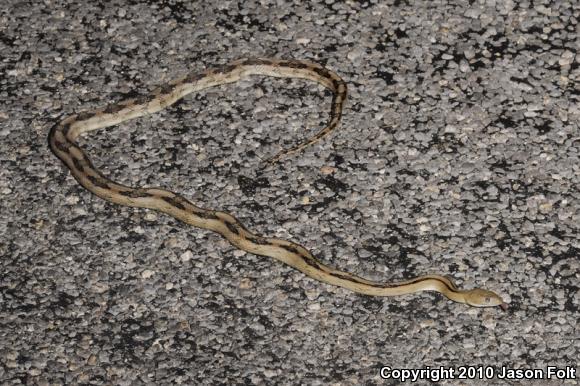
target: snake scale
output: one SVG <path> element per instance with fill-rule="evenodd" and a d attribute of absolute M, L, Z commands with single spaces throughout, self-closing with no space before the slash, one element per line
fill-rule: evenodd
<path fill-rule="evenodd" d="M 342 287 L 358 293 L 376 296 L 393 296 L 425 291 L 437 291 L 453 301 L 479 307 L 500 306 L 505 309 L 506 305 L 500 296 L 491 291 L 477 288 L 468 290 L 460 290 L 449 278 L 438 275 L 427 275 L 400 282 L 382 283 L 369 280 L 327 266 L 313 256 L 309 251 L 299 244 L 281 239 L 269 238 L 254 234 L 232 215 L 225 212 L 198 207 L 181 195 L 159 188 L 130 187 L 112 181 L 95 168 L 87 155 L 75 141 L 78 136 L 87 132 L 116 125 L 128 120 L 157 112 L 171 105 L 188 94 L 214 86 L 231 83 L 253 75 L 258 75 L 287 78 L 299 78 L 317 82 L 331 91 L 333 95 L 330 110 L 330 117 L 325 127 L 314 135 L 298 145 L 280 152 L 268 161 L 275 162 L 282 157 L 299 151 L 325 137 L 338 126 L 347 93 L 346 84 L 336 73 L 319 64 L 304 60 L 258 59 L 242 59 L 231 63 L 210 69 L 200 73 L 193 73 L 162 86 L 147 95 L 127 100 L 95 110 L 82 112 L 70 116 L 56 124 L 50 131 L 48 138 L 51 150 L 70 170 L 75 179 L 85 188 L 102 199 L 118 204 L 134 207 L 147 208 L 163 212 L 187 224 L 219 233 L 237 248 L 253 254 L 274 258 L 321 282 Z"/>

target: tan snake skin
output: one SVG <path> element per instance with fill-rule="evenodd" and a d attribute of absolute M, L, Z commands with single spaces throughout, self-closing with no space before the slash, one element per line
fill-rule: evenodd
<path fill-rule="evenodd" d="M 86 132 L 116 125 L 125 121 L 159 111 L 171 105 L 188 94 L 214 86 L 234 82 L 252 75 L 261 75 L 288 78 L 301 78 L 317 82 L 332 91 L 333 95 L 330 110 L 330 118 L 326 126 L 316 134 L 299 145 L 280 152 L 268 161 L 275 162 L 282 157 L 299 151 L 323 138 L 335 129 L 339 123 L 347 93 L 346 84 L 336 73 L 318 64 L 303 60 L 257 59 L 242 59 L 223 66 L 210 69 L 202 73 L 193 73 L 160 87 L 148 95 L 112 104 L 100 109 L 70 116 L 54 126 L 50 131 L 49 138 L 50 146 L 55 155 L 63 161 L 77 181 L 88 190 L 103 199 L 117 204 L 152 209 L 166 213 L 187 224 L 219 233 L 236 247 L 253 254 L 271 257 L 287 264 L 316 280 L 345 288 L 358 293 L 377 296 L 390 296 L 408 294 L 421 291 L 437 291 L 454 301 L 478 307 L 500 306 L 507 307 L 500 296 L 493 292 L 482 289 L 461 290 L 448 278 L 437 275 L 427 275 L 404 281 L 389 283 L 371 281 L 330 267 L 317 260 L 307 249 L 296 243 L 284 240 L 264 237 L 253 233 L 232 215 L 224 212 L 198 207 L 179 194 L 157 188 L 128 187 L 112 181 L 95 168 L 86 154 L 75 141 L 78 136 Z"/>

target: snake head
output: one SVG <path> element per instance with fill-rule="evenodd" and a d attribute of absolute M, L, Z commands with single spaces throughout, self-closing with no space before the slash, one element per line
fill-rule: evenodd
<path fill-rule="evenodd" d="M 504 311 L 507 310 L 507 305 L 500 296 L 491 291 L 477 288 L 476 289 L 472 289 L 465 292 L 464 296 L 466 304 L 476 307 L 489 307 L 500 306 Z"/>

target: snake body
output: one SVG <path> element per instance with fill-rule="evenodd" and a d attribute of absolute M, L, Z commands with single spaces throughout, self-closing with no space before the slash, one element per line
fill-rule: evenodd
<path fill-rule="evenodd" d="M 95 168 L 87 155 L 75 141 L 78 136 L 90 131 L 112 126 L 134 118 L 157 112 L 171 105 L 188 94 L 214 86 L 231 83 L 253 75 L 307 79 L 321 84 L 333 93 L 329 120 L 324 128 L 310 138 L 294 147 L 282 151 L 268 161 L 275 162 L 282 157 L 299 151 L 323 138 L 335 129 L 339 123 L 347 93 L 346 84 L 336 73 L 316 63 L 302 60 L 256 59 L 242 59 L 223 66 L 213 68 L 200 73 L 192 73 L 158 88 L 149 94 L 110 105 L 103 108 L 70 116 L 53 126 L 49 134 L 49 143 L 52 151 L 70 170 L 75 179 L 85 188 L 99 197 L 114 203 L 134 207 L 148 208 L 163 212 L 187 224 L 219 233 L 236 247 L 247 252 L 276 259 L 319 281 L 338 286 L 363 294 L 378 296 L 393 296 L 425 291 L 436 291 L 454 301 L 478 307 L 499 306 L 505 307 L 503 300 L 494 292 L 482 289 L 461 290 L 447 277 L 436 275 L 427 275 L 404 281 L 389 283 L 382 283 L 369 280 L 329 267 L 317 259 L 304 247 L 296 243 L 284 240 L 264 237 L 253 233 L 229 213 L 198 207 L 181 195 L 159 188 L 130 187 L 112 181 Z"/>

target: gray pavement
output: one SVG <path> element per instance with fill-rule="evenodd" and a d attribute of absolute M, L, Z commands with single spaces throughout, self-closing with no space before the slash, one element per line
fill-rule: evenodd
<path fill-rule="evenodd" d="M 56 385 L 396 385 L 402 376 L 424 376 L 413 384 L 424 385 L 442 375 L 441 385 L 469 385 L 482 376 L 489 385 L 578 385 L 579 332 L 580 116 L 578 1 L 424 1 L 210 2 L 152 1 L 82 2 L 50 1 L 29 3 L 7 0 L 0 7 L 0 385 Z M 50 151 L 46 140 L 49 128 L 65 116 L 143 93 L 176 77 L 243 57 L 309 58 L 333 69 L 348 82 L 349 96 L 341 126 L 327 139 L 265 171 L 260 161 L 314 133 L 327 119 L 330 94 L 313 83 L 296 80 L 256 78 L 203 91 L 160 113 L 83 137 L 82 143 L 103 173 L 130 186 L 164 186 L 203 206 L 229 211 L 257 233 L 299 242 L 326 263 L 371 279 L 389 281 L 430 273 L 447 274 L 463 288 L 484 287 L 502 294 L 510 310 L 469 308 L 432 293 L 377 299 L 320 283 L 276 261 L 240 252 L 214 233 L 186 226 L 155 212 L 109 204 L 84 190 Z M 542 380 L 517 379 L 543 376 Z"/>

